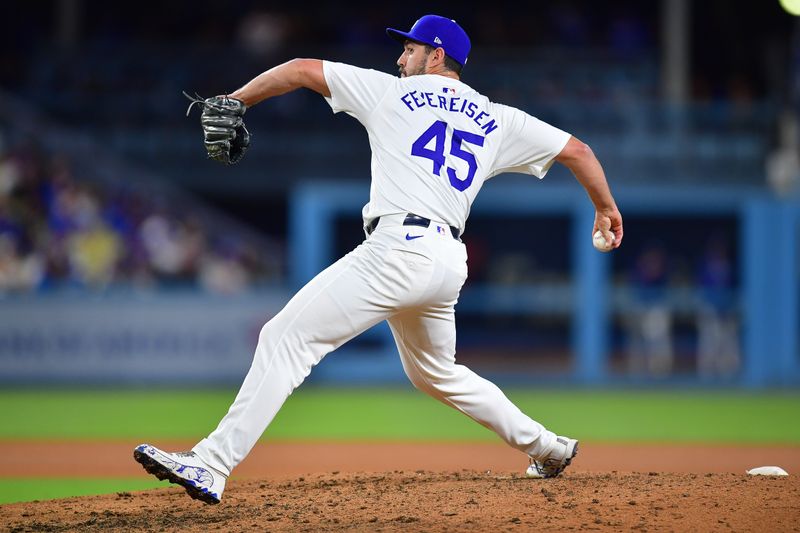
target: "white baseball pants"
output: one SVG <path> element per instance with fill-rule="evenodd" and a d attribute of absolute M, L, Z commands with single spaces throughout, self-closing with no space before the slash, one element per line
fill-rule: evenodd
<path fill-rule="evenodd" d="M 262 328 L 252 365 L 234 402 L 216 430 L 194 447 L 193 451 L 213 468 L 227 474 L 246 457 L 288 397 L 325 355 L 382 320 L 388 320 L 396 342 L 405 372 L 415 386 L 438 400 L 460 411 L 496 433 L 511 446 L 537 459 L 549 453 L 555 441 L 555 435 L 524 414 L 495 385 L 455 362 L 456 334 L 454 307 L 467 274 L 465 245 L 453 238 L 447 225 L 432 222 L 428 228 L 401 225 L 405 215 L 391 215 L 381 218 L 377 228 L 361 245 L 319 274 L 297 293 L 278 314 Z"/>

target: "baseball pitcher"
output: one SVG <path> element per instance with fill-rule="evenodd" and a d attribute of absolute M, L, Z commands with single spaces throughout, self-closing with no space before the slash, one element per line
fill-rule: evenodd
<path fill-rule="evenodd" d="M 455 361 L 455 305 L 467 274 L 467 255 L 462 238 L 472 203 L 486 180 L 503 172 L 527 173 L 543 178 L 555 160 L 567 166 L 586 190 L 596 210 L 593 228 L 587 228 L 587 241 L 599 230 L 616 249 L 623 238 L 622 220 L 599 163 L 588 146 L 576 138 L 517 109 L 490 101 L 460 80 L 471 46 L 466 32 L 452 19 L 426 14 L 407 32 L 389 28 L 386 33 L 404 47 L 397 63 L 400 77 L 339 63 L 313 59 L 295 59 L 264 72 L 232 94 L 195 101 L 202 109 L 202 124 L 209 157 L 230 165 L 242 158 L 251 141 L 243 122 L 244 111 L 262 101 L 304 87 L 321 94 L 335 113 L 346 112 L 366 127 L 372 152 L 370 200 L 362 211 L 366 240 L 303 287 L 261 331 L 251 367 L 231 408 L 215 430 L 188 452 L 170 453 L 144 443 L 135 449 L 134 457 L 151 475 L 182 485 L 191 497 L 213 504 L 220 502 L 228 474 L 245 458 L 288 397 L 325 355 L 377 323 L 388 320 L 405 371 L 414 386 L 497 433 L 506 443 L 530 456 L 528 478 L 557 477 L 578 453 L 578 440 L 557 435 L 523 413 L 496 386 Z"/>

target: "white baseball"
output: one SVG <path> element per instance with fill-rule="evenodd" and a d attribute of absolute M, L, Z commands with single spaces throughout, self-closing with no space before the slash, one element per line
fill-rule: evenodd
<path fill-rule="evenodd" d="M 610 251 L 613 247 L 613 236 L 611 241 L 607 241 L 600 229 L 594 233 L 593 238 L 593 246 L 598 250 L 602 252 L 606 252 Z"/>

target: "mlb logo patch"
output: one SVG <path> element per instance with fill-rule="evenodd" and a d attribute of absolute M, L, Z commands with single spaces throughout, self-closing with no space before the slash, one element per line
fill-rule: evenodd
<path fill-rule="evenodd" d="M 442 91 L 446 94 L 450 93 L 454 93 L 456 92 L 454 88 L 445 87 Z"/>
<path fill-rule="evenodd" d="M 437 233 L 443 235 L 445 234 L 445 231 L 443 227 L 437 225 Z"/>

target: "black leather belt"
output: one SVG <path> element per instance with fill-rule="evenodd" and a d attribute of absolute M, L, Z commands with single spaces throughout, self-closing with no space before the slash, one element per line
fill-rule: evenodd
<path fill-rule="evenodd" d="M 428 228 L 431 222 L 430 219 L 409 213 L 405 218 L 403 222 L 403 226 L 418 226 Z M 377 227 L 380 217 L 377 217 L 371 221 L 367 229 L 367 233 L 371 234 Z M 460 238 L 460 230 L 453 226 L 449 226 L 453 238 L 457 240 Z"/>

